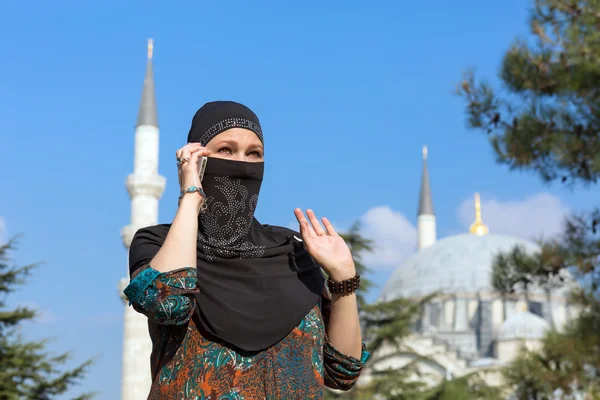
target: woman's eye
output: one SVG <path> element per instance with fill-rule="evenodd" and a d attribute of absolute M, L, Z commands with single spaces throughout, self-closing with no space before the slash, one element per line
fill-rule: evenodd
<path fill-rule="evenodd" d="M 250 152 L 248 155 L 253 157 L 260 158 L 262 157 L 261 153 L 260 153 L 257 151 L 252 151 L 254 152 Z"/>
<path fill-rule="evenodd" d="M 217 152 L 221 153 L 232 154 L 232 153 L 231 149 L 227 148 L 222 148 Z"/>

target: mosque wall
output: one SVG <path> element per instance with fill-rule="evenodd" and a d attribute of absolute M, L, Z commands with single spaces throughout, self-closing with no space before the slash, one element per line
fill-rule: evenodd
<path fill-rule="evenodd" d="M 464 331 L 462 332 L 436 332 L 435 337 L 440 339 L 447 343 L 450 346 L 458 351 L 462 357 L 469 358 L 476 358 L 478 354 L 476 335 L 474 331 Z"/>
<path fill-rule="evenodd" d="M 504 322 L 518 313 L 519 296 L 509 296 L 503 299 L 500 294 L 489 293 L 478 298 L 477 294 L 461 293 L 457 295 L 444 295 L 425 305 L 422 315 L 414 330 L 424 336 L 438 339 L 460 352 L 461 356 L 471 360 L 483 357 L 494 356 L 495 337 Z M 543 318 L 551 325 L 554 320 L 557 329 L 562 329 L 568 319 L 568 314 L 576 312 L 565 307 L 564 299 L 549 297 L 549 301 L 530 301 L 527 306 L 530 312 Z M 539 296 L 531 296 L 537 300 L 544 300 Z"/>
<path fill-rule="evenodd" d="M 525 349 L 531 351 L 537 351 L 541 349 L 542 344 L 540 340 L 512 340 L 508 341 L 497 341 L 494 352 L 496 357 L 499 361 L 504 362 L 509 362 L 518 356 L 521 351 Z"/>

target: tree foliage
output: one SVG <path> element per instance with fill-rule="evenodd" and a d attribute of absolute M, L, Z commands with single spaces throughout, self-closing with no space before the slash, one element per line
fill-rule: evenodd
<path fill-rule="evenodd" d="M 481 128 L 489 134 L 499 162 L 507 164 L 512 168 L 536 170 L 545 180 L 561 179 L 595 184 L 600 176 L 600 56 L 599 1 L 595 0 L 534 0 L 530 21 L 532 38 L 517 40 L 509 49 L 504 56 L 500 70 L 500 78 L 504 95 L 498 95 L 491 85 L 484 82 L 476 83 L 472 73 L 468 73 L 458 89 L 468 102 L 467 111 L 470 125 L 475 128 Z"/>
<path fill-rule="evenodd" d="M 420 372 L 416 365 L 419 359 L 418 358 L 413 362 L 399 369 L 382 371 L 375 375 L 372 383 L 363 389 L 364 395 L 371 395 L 371 399 L 376 395 L 383 399 L 390 400 L 424 400 L 422 397 L 428 387 L 424 379 L 425 378 Z"/>
<path fill-rule="evenodd" d="M 412 332 L 421 313 L 423 306 L 433 298 L 435 294 L 424 298 L 419 301 L 408 299 L 400 298 L 384 302 L 380 302 L 366 306 L 363 318 L 365 329 L 365 336 L 368 340 L 370 352 L 375 353 L 385 345 L 394 347 L 399 350 L 403 350 L 403 342 Z"/>
<path fill-rule="evenodd" d="M 37 312 L 31 308 L 19 306 L 9 310 L 7 303 L 7 296 L 26 283 L 28 278 L 38 264 L 34 264 L 18 267 L 10 265 L 9 252 L 14 249 L 14 240 L 0 246 L 0 400 L 47 400 L 54 399 L 63 394 L 77 384 L 87 371 L 92 361 L 86 362 L 71 370 L 63 371 L 59 368 L 68 360 L 70 354 L 50 355 L 46 350 L 47 341 L 28 341 L 20 334 L 20 330 L 25 322 L 35 320 Z M 76 398 L 80 400 L 90 399 L 92 394 L 85 394 Z"/>
<path fill-rule="evenodd" d="M 357 273 L 359 273 L 361 277 L 360 287 L 357 293 L 357 301 L 359 305 L 359 309 L 361 309 L 366 305 L 365 294 L 375 285 L 366 276 L 372 271 L 363 263 L 363 257 L 364 253 L 369 253 L 373 251 L 373 244 L 372 240 L 363 237 L 360 232 L 361 227 L 360 222 L 356 221 L 347 232 L 339 235 L 344 239 L 352 254 Z"/>
<path fill-rule="evenodd" d="M 390 301 L 366 305 L 363 310 L 362 315 L 364 330 L 363 335 L 367 343 L 368 349 L 372 356 L 367 365 L 372 365 L 378 361 L 377 354 L 384 346 L 391 346 L 402 352 L 413 354 L 415 361 L 399 369 L 374 371 L 373 381 L 369 384 L 357 385 L 353 390 L 347 393 L 327 393 L 326 399 L 341 399 L 354 400 L 373 399 L 375 395 L 388 400 L 415 399 L 417 394 L 421 394 L 427 387 L 424 382 L 418 380 L 419 372 L 415 364 L 422 358 L 412 350 L 404 345 L 404 341 L 410 334 L 421 312 L 422 306 L 430 297 L 420 302 L 404 299 L 397 299 Z"/>
<path fill-rule="evenodd" d="M 537 253 L 531 254 L 524 248 L 518 245 L 506 253 L 501 253 L 495 256 L 492 272 L 492 286 L 503 295 L 512 294 L 520 290 L 526 298 L 530 287 L 534 285 L 549 292 L 562 286 L 569 275 L 564 273 L 566 256 L 564 247 L 557 239 L 545 241 L 540 241 L 541 250 Z"/>
<path fill-rule="evenodd" d="M 600 337 L 598 333 L 600 328 L 600 312 L 598 300 L 594 299 L 590 304 L 591 308 L 578 318 L 562 332 L 550 331 L 543 342 L 543 348 L 539 351 L 523 351 L 504 371 L 505 378 L 509 386 L 515 390 L 515 396 L 519 399 L 547 400 L 555 399 L 558 394 L 560 399 L 578 399 L 584 393 L 594 399 L 600 397 L 600 381 L 598 375 L 600 368 L 600 360 L 598 351 L 600 347 Z"/>
<path fill-rule="evenodd" d="M 570 294 L 570 303 L 578 307 L 581 313 L 562 330 L 549 332 L 543 341 L 541 351 L 533 352 L 525 352 L 507 366 L 504 373 L 508 386 L 514 389 L 517 399 L 549 400 L 558 394 L 564 399 L 574 399 L 582 393 L 600 396 L 600 302 L 598 287 L 597 267 L 590 264 L 590 259 L 582 255 L 589 251 L 590 238 L 585 235 L 586 230 L 576 228 L 577 217 L 566 223 L 566 230 L 560 238 L 541 243 L 541 250 L 534 254 L 529 254 L 517 246 L 506 254 L 500 254 L 496 257 L 493 268 L 492 279 L 494 288 L 503 294 L 513 293 L 517 290 L 526 291 L 533 284 L 550 292 L 566 283 L 573 283 L 571 279 L 565 279 L 565 271 L 571 266 L 570 270 L 582 278 L 581 285 Z"/>
<path fill-rule="evenodd" d="M 425 392 L 421 399 L 424 400 L 503 400 L 504 398 L 501 389 L 487 385 L 478 373 L 474 373 L 451 380 L 446 380 L 436 387 Z"/>
<path fill-rule="evenodd" d="M 495 87 L 487 82 L 476 80 L 474 72 L 467 72 L 457 90 L 467 103 L 466 110 L 469 125 L 486 133 L 500 163 L 515 169 L 536 172 L 544 182 L 561 182 L 571 187 L 595 185 L 600 177 L 600 0 L 532 0 L 530 19 L 531 36 L 514 42 L 504 55 L 500 69 L 500 84 Z M 600 361 L 600 231 L 600 208 L 596 206 L 593 210 L 568 217 L 560 237 L 541 242 L 540 254 L 528 255 L 518 248 L 495 259 L 492 285 L 504 295 L 536 284 L 548 290 L 562 286 L 565 269 L 573 273 L 582 287 L 571 296 L 571 302 L 579 307 L 581 314 L 562 331 L 549 333 L 540 352 L 522 354 L 505 370 L 506 380 L 516 391 L 517 399 L 549 399 L 558 394 L 566 399 L 576 395 L 600 396 Z"/>

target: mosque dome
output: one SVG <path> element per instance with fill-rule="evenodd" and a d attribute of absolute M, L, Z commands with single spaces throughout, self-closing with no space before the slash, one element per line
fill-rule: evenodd
<path fill-rule="evenodd" d="M 469 234 L 461 234 L 445 238 L 428 247 L 409 256 L 395 271 L 382 290 L 379 300 L 387 301 L 397 298 L 406 298 L 424 296 L 434 292 L 451 293 L 465 293 L 489 292 L 494 291 L 491 282 L 491 276 L 494 258 L 497 254 L 507 252 L 518 246 L 530 253 L 538 252 L 540 248 L 537 244 L 511 236 L 492 234 L 483 235 Z M 544 293 L 540 288 L 530 288 L 529 293 Z"/>
<path fill-rule="evenodd" d="M 549 323 L 542 318 L 526 310 L 516 313 L 504 322 L 498 332 L 497 339 L 503 341 L 524 339 L 535 340 L 542 339 L 546 332 L 551 328 Z"/>

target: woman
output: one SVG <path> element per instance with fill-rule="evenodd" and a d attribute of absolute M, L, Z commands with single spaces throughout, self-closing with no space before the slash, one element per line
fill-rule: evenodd
<path fill-rule="evenodd" d="M 149 330 L 153 345 L 151 360 L 152 382 L 149 399 L 220 399 L 321 399 L 325 385 L 334 389 L 348 390 L 354 385 L 368 356 L 361 338 L 355 291 L 360 283 L 349 249 L 326 218 L 321 225 L 312 211 L 307 210 L 308 221 L 300 209 L 294 210 L 301 234 L 285 228 L 260 224 L 254 217 L 264 169 L 263 135 L 257 115 L 243 105 L 232 102 L 214 102 L 203 105 L 194 116 L 186 145 L 176 152 L 181 188 L 178 210 L 172 224 L 139 229 L 132 242 L 129 255 L 131 281 L 125 293 L 133 307 L 149 318 Z M 199 178 L 198 161 L 203 156 L 209 156 L 202 183 Z M 321 269 L 327 274 L 328 294 Z"/>

